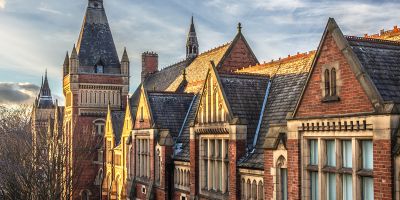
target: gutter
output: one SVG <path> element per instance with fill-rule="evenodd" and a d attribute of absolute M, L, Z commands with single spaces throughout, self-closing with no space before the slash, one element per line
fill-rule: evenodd
<path fill-rule="evenodd" d="M 256 147 L 256 146 L 258 139 L 261 126 L 267 102 L 268 99 L 271 86 L 271 80 L 269 80 L 265 95 L 261 112 L 255 135 L 253 142 L 253 144 L 252 148 L 251 153 L 253 153 Z"/>
<path fill-rule="evenodd" d="M 197 95 L 194 95 L 194 96 L 189 107 L 188 112 L 187 112 L 185 117 L 181 128 L 179 132 L 178 136 L 175 140 L 175 149 L 174 147 L 175 151 L 177 147 L 177 142 L 179 138 L 180 138 L 183 131 L 186 123 L 187 123 L 188 118 L 190 114 L 194 103 L 196 99 Z M 175 152 L 174 150 L 174 154 L 175 156 Z"/>

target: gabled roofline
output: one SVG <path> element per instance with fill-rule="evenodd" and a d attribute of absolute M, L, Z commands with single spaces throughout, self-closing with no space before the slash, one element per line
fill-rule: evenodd
<path fill-rule="evenodd" d="M 238 31 L 238 32 L 235 37 L 229 45 L 229 47 L 226 51 L 222 58 L 220 59 L 219 63 L 216 64 L 216 67 L 221 67 L 221 65 L 228 55 L 230 55 L 231 52 L 234 46 L 240 38 L 242 38 L 247 48 L 249 49 L 252 56 L 256 61 L 258 65 L 259 63 L 259 62 L 252 49 L 250 46 L 242 33 L 242 31 Z"/>
<path fill-rule="evenodd" d="M 337 24 L 333 17 L 329 19 L 318 47 L 315 57 L 314 57 L 310 71 L 306 80 L 306 83 L 302 90 L 301 95 L 299 99 L 296 104 L 295 110 L 292 114 L 292 118 L 294 118 L 298 110 L 306 89 L 309 83 L 315 67 L 320 55 L 325 41 L 328 34 L 332 34 L 332 36 L 339 49 L 343 54 L 349 64 L 352 71 L 355 75 L 361 86 L 371 102 L 376 112 L 381 112 L 383 109 L 383 99 L 369 76 L 365 71 L 356 55 L 353 51 L 347 40 L 343 34 L 340 28 Z"/>
<path fill-rule="evenodd" d="M 152 111 L 149 99 L 148 98 L 148 94 L 146 89 L 142 84 L 141 91 L 144 95 L 147 106 L 149 110 L 149 113 L 151 122 L 151 126 L 154 126 L 155 124 L 155 120 L 154 120 Z M 136 111 L 139 112 L 139 109 Z M 140 102 L 140 97 L 139 100 Z M 139 103 L 138 106 L 139 108 Z M 136 117 L 135 118 L 136 120 Z"/>
<path fill-rule="evenodd" d="M 199 104 L 200 106 L 203 100 L 202 98 L 204 94 L 204 90 L 206 83 L 207 85 L 207 80 L 208 80 L 211 74 L 210 72 L 211 72 L 216 76 L 216 80 L 219 87 L 220 88 L 223 99 L 224 102 L 228 110 L 227 110 L 229 114 L 230 119 L 232 119 L 234 118 L 232 110 L 230 105 L 228 101 L 219 76 L 215 65 L 213 61 L 210 61 L 210 66 L 207 72 L 207 75 L 202 87 L 200 97 L 199 96 L 200 100 Z M 195 117 L 195 121 L 196 121 L 199 111 L 199 109 L 197 109 Z"/>

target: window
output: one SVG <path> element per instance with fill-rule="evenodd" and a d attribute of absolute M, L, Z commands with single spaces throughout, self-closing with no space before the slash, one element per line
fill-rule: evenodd
<path fill-rule="evenodd" d="M 366 171 L 370 173 L 370 175 L 372 175 L 371 170 L 372 172 L 373 166 L 373 144 L 371 140 L 363 140 L 362 142 L 361 140 L 362 160 L 362 171 Z M 362 176 L 362 199 L 365 200 L 370 200 L 374 199 L 374 195 L 373 180 L 372 176 Z"/>
<path fill-rule="evenodd" d="M 102 136 L 104 135 L 104 131 L 105 127 L 104 129 L 105 125 L 104 122 L 95 122 L 94 126 L 95 128 L 95 133 L 98 135 Z"/>
<path fill-rule="evenodd" d="M 371 177 L 362 177 L 362 199 L 365 200 L 373 200 L 374 198 L 374 193 L 373 182 L 373 178 Z"/>
<path fill-rule="evenodd" d="M 136 141 L 136 177 L 146 179 L 150 178 L 150 153 L 149 139 L 145 138 L 137 138 Z"/>
<path fill-rule="evenodd" d="M 201 148 L 202 170 L 200 170 L 204 173 L 202 176 L 202 191 L 209 191 L 218 192 L 223 194 L 228 191 L 228 167 L 229 163 L 228 156 L 227 151 L 228 153 L 228 140 L 222 139 L 204 139 L 200 141 L 202 141 Z"/>
<path fill-rule="evenodd" d="M 327 176 L 327 186 L 326 184 L 327 190 L 327 200 L 336 200 L 336 174 L 334 173 L 328 173 Z"/>
<path fill-rule="evenodd" d="M 334 67 L 331 71 L 331 96 L 336 96 L 336 70 Z"/>
<path fill-rule="evenodd" d="M 158 149 L 156 149 L 155 164 L 155 175 L 156 183 L 159 184 L 160 184 L 161 174 L 161 168 L 162 170 L 161 163 L 161 157 L 160 150 Z"/>
<path fill-rule="evenodd" d="M 325 86 L 325 97 L 331 96 L 330 95 L 330 74 L 329 69 L 326 69 L 324 74 Z"/>
<path fill-rule="evenodd" d="M 280 171 L 281 179 L 280 177 L 281 183 L 280 181 L 281 194 L 281 198 L 282 200 L 286 200 L 288 199 L 287 192 L 287 169 L 285 168 L 281 168 Z"/>
<path fill-rule="evenodd" d="M 352 168 L 352 141 L 350 140 L 343 140 L 342 143 L 342 156 L 343 168 Z"/>
<path fill-rule="evenodd" d="M 331 68 L 329 69 L 325 69 L 323 76 L 324 92 L 324 97 L 323 101 L 327 102 L 328 101 L 336 101 L 340 99 L 337 96 L 337 72 L 335 68 Z"/>
<path fill-rule="evenodd" d="M 319 198 L 318 180 L 318 172 L 311 172 L 310 175 L 311 191 L 311 200 L 318 200 Z"/>
<path fill-rule="evenodd" d="M 96 65 L 96 69 L 95 72 L 98 73 L 104 73 L 104 66 L 102 65 Z"/>
<path fill-rule="evenodd" d="M 336 156 L 335 145 L 335 141 L 333 140 L 328 140 L 327 142 L 326 140 L 326 145 L 327 161 L 327 166 L 334 167 L 336 166 Z"/>
<path fill-rule="evenodd" d="M 140 122 L 143 122 L 144 120 L 144 110 L 142 106 L 140 109 Z"/>
<path fill-rule="evenodd" d="M 106 151 L 107 157 L 107 162 L 110 163 L 112 162 L 112 152 L 113 154 L 112 150 L 112 146 L 111 141 L 107 141 L 107 146 L 106 144 L 107 153 Z"/>
<path fill-rule="evenodd" d="M 362 167 L 363 169 L 372 170 L 373 168 L 373 148 L 372 141 L 370 140 L 363 140 L 362 143 Z"/>
<path fill-rule="evenodd" d="M 351 200 L 353 199 L 352 186 L 352 175 L 350 174 L 344 174 L 342 178 L 343 184 L 343 200 Z"/>
<path fill-rule="evenodd" d="M 89 192 L 87 190 L 83 190 L 85 191 L 82 191 L 81 196 L 81 200 L 89 200 Z"/>
<path fill-rule="evenodd" d="M 318 165 L 318 140 L 310 140 L 310 165 Z"/>

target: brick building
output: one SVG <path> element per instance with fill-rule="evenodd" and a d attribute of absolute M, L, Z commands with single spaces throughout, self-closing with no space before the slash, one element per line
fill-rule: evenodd
<path fill-rule="evenodd" d="M 400 55 L 399 31 L 397 27 L 390 31 L 383 31 L 379 34 L 360 37 L 344 36 L 334 19 L 329 20 L 317 50 L 298 54 L 260 64 L 246 40 L 240 22 L 233 41 L 201 53 L 193 18 L 189 28 L 186 47 L 186 59 L 162 69 L 158 67 L 158 54 L 151 52 L 142 53 L 141 84 L 129 98 L 129 60 L 125 50 L 119 62 L 101 0 L 90 0 L 77 46 L 65 60 L 64 69 L 64 93 L 66 100 L 63 122 L 64 144 L 72 149 L 68 157 L 69 174 L 74 171 L 74 163 L 80 163 L 82 174 L 72 186 L 73 198 L 108 199 L 377 199 L 399 199 L 399 151 L 398 136 L 400 115 L 398 108 L 400 81 L 398 71 Z M 82 159 L 74 148 L 83 141 L 90 142 L 88 147 L 97 150 Z"/>

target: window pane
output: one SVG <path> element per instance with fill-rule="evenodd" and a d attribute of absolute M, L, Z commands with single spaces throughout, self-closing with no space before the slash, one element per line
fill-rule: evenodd
<path fill-rule="evenodd" d="M 327 199 L 330 200 L 336 200 L 336 175 L 333 173 L 328 173 L 327 176 Z"/>
<path fill-rule="evenodd" d="M 348 168 L 352 168 L 352 142 L 349 140 L 344 140 L 346 141 L 342 141 L 342 149 L 343 167 Z"/>
<path fill-rule="evenodd" d="M 326 146 L 327 150 L 326 148 L 327 158 L 327 165 L 330 166 L 336 166 L 336 160 L 335 145 L 335 141 L 333 140 L 329 140 L 327 141 L 326 142 Z"/>
<path fill-rule="evenodd" d="M 363 195 L 362 193 L 363 200 L 372 200 L 374 199 L 373 182 L 373 178 L 369 177 L 363 177 L 362 180 L 362 185 L 363 183 L 362 190 Z"/>
<path fill-rule="evenodd" d="M 362 158 L 363 162 L 362 165 L 363 169 L 373 169 L 373 150 L 372 141 L 370 140 L 366 140 L 362 141 Z"/>
<path fill-rule="evenodd" d="M 281 189 L 282 195 L 281 193 L 282 200 L 287 200 L 287 169 L 285 168 L 281 168 Z"/>
<path fill-rule="evenodd" d="M 352 200 L 352 194 L 353 196 L 352 189 L 352 175 L 343 175 L 343 200 Z"/>
<path fill-rule="evenodd" d="M 311 172 L 311 181 L 310 179 L 311 185 L 311 200 L 318 200 L 319 198 L 319 196 L 318 191 L 319 193 L 318 184 L 318 172 Z"/>
<path fill-rule="evenodd" d="M 310 164 L 313 165 L 318 165 L 318 140 L 310 140 Z"/>

